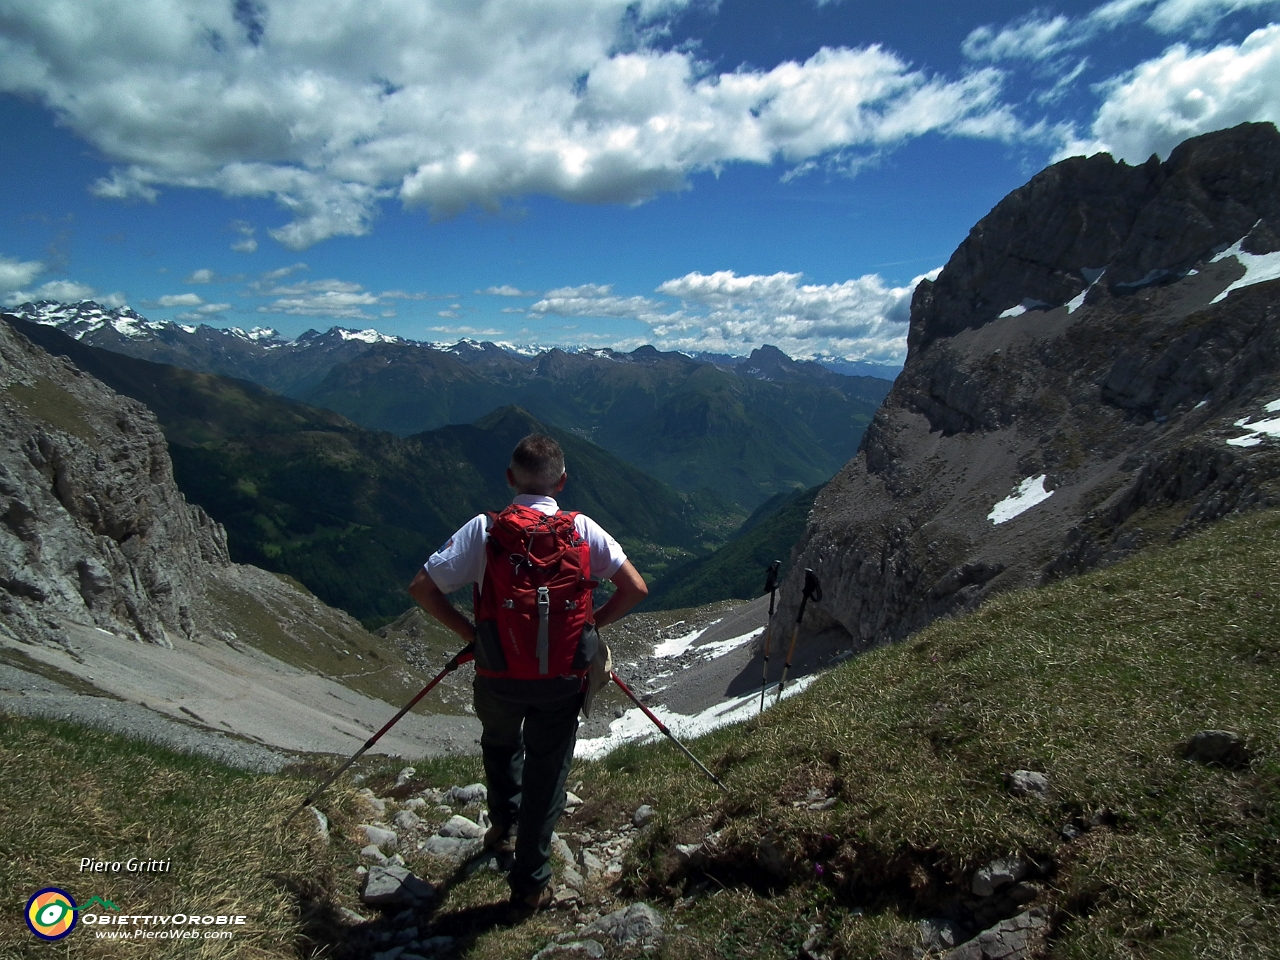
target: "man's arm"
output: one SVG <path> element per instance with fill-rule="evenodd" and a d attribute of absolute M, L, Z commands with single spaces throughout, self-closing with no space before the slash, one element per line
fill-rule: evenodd
<path fill-rule="evenodd" d="M 408 589 L 412 598 L 437 620 L 469 643 L 475 639 L 475 630 L 473 624 L 459 611 L 453 606 L 424 569 L 421 567 Z"/>
<path fill-rule="evenodd" d="M 603 627 L 620 619 L 637 604 L 647 596 L 648 592 L 647 586 L 642 577 L 628 559 L 609 580 L 615 585 L 616 590 L 612 597 L 594 614 L 597 627 Z"/>

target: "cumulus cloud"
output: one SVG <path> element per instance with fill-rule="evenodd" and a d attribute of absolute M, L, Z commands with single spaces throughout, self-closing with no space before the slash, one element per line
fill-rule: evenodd
<path fill-rule="evenodd" d="M 35 98 L 117 165 L 93 188 L 99 196 L 154 201 L 163 186 L 215 189 L 229 196 L 273 197 L 291 218 L 269 234 L 287 247 L 299 249 L 331 236 L 367 234 L 383 201 L 392 198 L 445 216 L 473 204 L 492 209 L 507 197 L 539 192 L 572 201 L 633 203 L 685 185 L 688 174 L 736 162 L 800 164 L 840 154 L 854 170 L 860 155 L 885 150 L 926 132 L 1011 139 L 1019 126 L 999 100 L 1001 74 L 986 68 L 952 79 L 926 73 L 879 47 L 822 49 L 805 61 L 718 73 L 689 50 L 657 50 L 651 41 L 688 0 L 490 0 L 464 4 L 435 0 L 391 0 L 359 5 L 299 0 L 210 4 L 201 0 L 9 0 L 0 45 L 0 90 Z M 257 240 L 246 223 L 234 248 L 249 251 Z"/>
<path fill-rule="evenodd" d="M 0 292 L 11 293 L 31 284 L 37 276 L 44 272 L 44 263 L 37 261 L 21 261 L 0 255 Z"/>
<path fill-rule="evenodd" d="M 610 286 L 592 284 L 553 291 L 529 308 L 530 315 L 635 319 L 647 324 L 658 347 L 695 352 L 701 350 L 741 354 L 768 342 L 797 357 L 836 356 L 894 364 L 904 361 L 911 294 L 920 279 L 937 276 L 937 269 L 897 288 L 873 274 L 836 284 L 804 284 L 800 273 L 740 276 L 730 270 L 706 274 L 695 272 L 662 283 L 655 292 L 662 298 L 615 295 Z M 621 347 L 633 343 L 629 340 L 615 344 Z"/>
<path fill-rule="evenodd" d="M 206 268 L 202 268 L 194 271 L 187 277 L 185 278 L 184 282 L 190 284 L 208 284 L 215 281 L 216 275 L 213 270 Z"/>
<path fill-rule="evenodd" d="M 533 291 L 523 291 L 516 287 L 508 284 L 504 284 L 500 286 L 491 286 L 482 290 L 478 289 L 473 292 L 479 295 L 489 295 L 507 297 L 531 297 L 539 295 Z"/>
<path fill-rule="evenodd" d="M 1177 43 L 1158 58 L 1146 62 L 1111 83 L 1088 136 L 1070 140 L 1060 154 L 1066 156 L 1104 151 L 1130 162 L 1141 162 L 1154 153 L 1166 157 L 1172 148 L 1188 137 L 1250 121 L 1280 122 L 1280 24 L 1255 31 L 1237 46 L 1228 44 L 1197 52 Z"/>
<path fill-rule="evenodd" d="M 13 307 L 25 302 L 42 300 L 77 301 L 95 297 L 94 287 L 70 279 L 50 280 L 32 290 L 29 285 L 46 270 L 46 265 L 39 261 L 22 261 L 0 255 L 0 306 Z M 113 294 L 107 297 L 99 297 L 99 301 L 105 306 L 120 306 L 125 302 L 122 294 Z"/>

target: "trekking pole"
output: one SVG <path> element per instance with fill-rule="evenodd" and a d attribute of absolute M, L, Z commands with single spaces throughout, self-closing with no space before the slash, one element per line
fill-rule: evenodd
<path fill-rule="evenodd" d="M 760 702 L 760 712 L 763 711 L 767 682 L 767 669 L 775 601 L 780 560 L 775 560 L 767 569 L 766 580 L 764 590 L 770 594 L 769 615 L 765 632 L 763 648 L 762 683 Z"/>
<path fill-rule="evenodd" d="M 611 672 L 610 677 L 621 689 L 645 714 L 658 728 L 661 732 L 683 751 L 688 758 L 718 786 L 728 794 L 728 789 L 719 778 L 714 775 L 689 749 L 674 736 L 671 732 L 645 704 L 641 702 L 625 683 L 620 679 L 616 673 Z"/>
<path fill-rule="evenodd" d="M 775 702 L 780 701 L 787 674 L 792 662 L 793 653 L 798 639 L 798 634 L 807 603 L 811 599 L 815 602 L 820 601 L 822 596 L 821 586 L 812 569 L 806 568 L 802 597 L 786 660 L 780 681 Z"/>
<path fill-rule="evenodd" d="M 282 825 L 286 825 L 300 812 L 315 801 L 337 778 L 349 768 L 386 733 L 414 706 L 446 676 L 463 664 L 473 659 L 474 642 L 466 646 L 448 662 L 442 670 L 387 723 L 335 772 L 316 788 L 285 820 Z"/>

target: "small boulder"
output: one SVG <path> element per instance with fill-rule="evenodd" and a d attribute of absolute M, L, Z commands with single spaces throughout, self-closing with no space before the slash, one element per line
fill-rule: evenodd
<path fill-rule="evenodd" d="M 443 859 L 458 860 L 466 860 L 480 850 L 482 842 L 477 839 L 467 839 L 454 837 L 432 836 L 419 845 L 419 850 L 431 856 Z"/>
<path fill-rule="evenodd" d="M 583 935 L 589 936 L 598 934 L 610 937 L 620 947 L 657 944 L 663 937 L 663 917 L 654 908 L 640 901 L 598 918 L 582 931 Z"/>
<path fill-rule="evenodd" d="M 574 793 L 567 790 L 565 803 L 567 808 L 575 808 L 583 804 L 583 800 Z"/>
<path fill-rule="evenodd" d="M 357 828 L 364 833 L 369 843 L 376 845 L 382 849 L 394 851 L 398 845 L 398 835 L 393 831 L 379 826 L 368 824 L 362 824 Z"/>
<path fill-rule="evenodd" d="M 1008 787 L 1011 792 L 1017 795 L 1031 797 L 1038 799 L 1046 799 L 1049 794 L 1049 781 L 1046 775 L 1037 771 L 1023 770 L 1017 770 L 1008 775 Z"/>
<path fill-rule="evenodd" d="M 371 859 L 383 864 L 387 863 L 387 858 L 376 844 L 369 844 L 361 849 L 360 854 L 363 858 Z"/>
<path fill-rule="evenodd" d="M 632 822 L 636 828 L 640 828 L 644 826 L 653 819 L 656 814 L 656 810 L 651 806 L 647 804 L 643 804 L 634 811 L 632 818 Z"/>
<path fill-rule="evenodd" d="M 329 828 L 329 822 L 324 813 L 313 806 L 308 806 L 307 809 L 313 816 L 316 822 L 317 833 L 324 843 L 328 843 L 330 839 Z"/>
<path fill-rule="evenodd" d="M 999 859 L 977 870 L 974 875 L 971 888 L 974 894 L 980 897 L 988 897 L 1000 889 L 1020 881 L 1031 873 L 1033 868 L 1029 862 L 1021 858 L 1013 857 Z"/>
<path fill-rule="evenodd" d="M 485 829 L 475 822 L 465 817 L 458 815 L 453 815 L 437 831 L 439 836 L 466 839 L 483 839 Z"/>
<path fill-rule="evenodd" d="M 397 789 L 405 786 L 412 780 L 416 773 L 415 767 L 406 767 L 401 770 L 397 777 L 395 785 Z"/>
<path fill-rule="evenodd" d="M 579 861 L 586 879 L 591 881 L 603 875 L 606 868 L 605 863 L 597 856 L 590 851 L 584 848 L 580 854 Z"/>
<path fill-rule="evenodd" d="M 943 918 L 931 918 L 920 921 L 919 926 L 924 949 L 930 952 L 939 952 L 956 947 L 964 938 L 961 930 L 957 924 L 950 920 Z"/>
<path fill-rule="evenodd" d="M 445 798 L 448 802 L 460 804 L 481 803 L 487 801 L 487 787 L 481 783 L 475 783 L 464 786 L 454 786 L 445 794 Z"/>
<path fill-rule="evenodd" d="M 415 813 L 410 810 L 405 809 L 398 812 L 393 819 L 394 825 L 399 829 L 405 831 L 412 831 L 421 827 L 421 820 Z"/>
<path fill-rule="evenodd" d="M 572 849 L 566 841 L 557 834 L 553 832 L 551 840 L 551 851 L 554 856 L 557 856 L 565 862 L 571 864 L 575 862 L 574 855 Z"/>
<path fill-rule="evenodd" d="M 394 906 L 410 906 L 434 898 L 436 892 L 432 886 L 415 875 L 405 867 L 378 865 L 370 868 L 361 897 L 362 901 L 368 905 L 381 907 Z"/>
<path fill-rule="evenodd" d="M 542 949 L 532 956 L 531 960 L 578 960 L 583 957 L 589 960 L 599 960 L 605 956 L 604 946 L 594 940 L 589 939 L 562 943 L 554 943 Z"/>
<path fill-rule="evenodd" d="M 407 810 L 415 812 L 425 809 L 428 805 L 427 800 L 421 797 L 415 797 L 406 801 L 402 806 Z"/>

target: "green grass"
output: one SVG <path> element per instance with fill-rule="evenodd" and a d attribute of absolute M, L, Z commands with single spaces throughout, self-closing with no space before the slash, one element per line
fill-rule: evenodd
<path fill-rule="evenodd" d="M 668 744 L 628 746 L 570 773 L 587 804 L 561 832 L 616 826 L 644 801 L 660 813 L 629 854 L 612 906 L 643 897 L 667 915 L 669 936 L 658 958 L 793 958 L 811 935 L 832 958 L 899 958 L 920 945 L 917 921 L 956 907 L 977 866 L 1014 853 L 1043 862 L 1036 903 L 1055 912 L 1048 956 L 1064 959 L 1280 957 L 1280 684 L 1280 510 L 1227 520 L 1196 537 L 1073 580 L 995 598 L 974 615 L 937 623 L 906 641 L 853 659 L 755 721 L 689 743 L 731 788 L 724 796 Z M 332 910 L 356 906 L 354 827 L 361 813 L 353 786 L 338 786 L 320 804 L 333 819 L 334 842 L 326 847 L 299 826 L 281 833 L 278 820 L 320 774 L 250 776 L 73 726 L 0 717 L 0 885 L 16 906 L 0 919 L 0 956 L 44 956 L 17 915 L 30 892 L 50 883 L 109 897 L 139 913 L 195 898 L 212 909 L 249 913 L 254 925 L 236 945 L 237 957 L 321 956 L 332 942 Z M 464 955 L 479 960 L 528 956 L 572 923 L 566 913 L 551 913 L 512 927 L 487 928 L 479 921 L 506 893 L 498 876 L 485 872 L 453 885 L 434 924 L 463 935 Z M 1226 770 L 1181 760 L 1179 742 L 1205 727 L 1235 730 L 1254 752 L 1247 769 Z M 86 886 L 73 870 L 78 858 L 151 854 L 174 858 L 174 874 L 149 878 L 105 877 Z M 443 786 L 479 778 L 478 760 L 418 762 L 418 781 Z M 1047 801 L 1014 796 L 1005 787 L 1006 773 L 1023 767 L 1047 774 L 1053 791 Z M 698 842 L 716 833 L 707 867 L 692 871 L 678 867 L 673 844 Z M 791 858 L 787 877 L 765 874 L 756 861 L 762 836 Z M 379 759 L 364 769 L 375 792 L 386 795 L 399 763 Z M 838 801 L 829 811 L 799 807 L 811 788 Z M 78 930 L 75 955 L 109 955 Z M 412 866 L 439 882 L 441 867 L 409 859 Z M 1087 829 L 1070 842 L 1059 832 L 1067 822 Z"/>
<path fill-rule="evenodd" d="M 648 798 L 666 817 L 651 849 L 638 851 L 630 876 L 637 893 L 675 898 L 686 892 L 657 839 L 693 839 L 711 829 L 721 830 L 721 882 L 742 877 L 760 836 L 770 835 L 795 858 L 806 900 L 832 895 L 839 904 L 866 908 L 829 924 L 827 936 L 853 957 L 910 947 L 911 930 L 899 920 L 929 916 L 982 864 L 1002 855 L 1030 853 L 1053 863 L 1040 900 L 1060 910 L 1054 957 L 1274 956 L 1280 930 L 1280 765 L 1275 747 L 1280 721 L 1276 667 L 1280 649 L 1280 513 L 1266 512 L 1225 522 L 1200 537 L 1052 587 L 1000 596 L 974 615 L 935 624 L 902 645 L 879 649 L 850 662 L 759 720 L 708 736 L 692 746 L 732 787 L 732 800 L 719 800 L 713 785 L 696 779 L 669 746 L 621 751 L 587 773 L 590 793 Z M 1249 769 L 1237 772 L 1184 762 L 1178 743 L 1204 728 L 1230 728 L 1246 738 L 1256 755 Z M 1054 794 L 1048 802 L 1016 797 L 1005 789 L 1005 774 L 1024 767 L 1048 774 Z M 840 800 L 834 810 L 819 813 L 792 807 L 812 786 Z M 1099 809 L 1108 823 L 1068 844 L 1058 832 L 1066 822 L 1088 822 Z M 794 956 L 794 951 L 761 940 L 754 956 Z"/>

